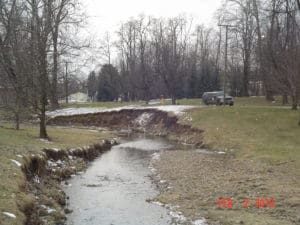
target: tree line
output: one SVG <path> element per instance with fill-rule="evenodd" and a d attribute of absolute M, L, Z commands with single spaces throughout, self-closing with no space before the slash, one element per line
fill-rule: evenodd
<path fill-rule="evenodd" d="M 229 95 L 238 96 L 265 95 L 268 100 L 273 101 L 275 95 L 281 95 L 284 103 L 291 100 L 292 109 L 297 109 L 300 97 L 300 8 L 299 0 L 226 0 L 216 15 L 216 26 L 212 27 L 194 24 L 193 19 L 185 16 L 179 16 L 172 18 L 160 18 L 141 16 L 123 22 L 117 31 L 117 40 L 113 41 L 106 33 L 101 49 L 105 62 L 100 71 L 92 72 L 87 81 L 88 92 L 91 97 L 100 101 L 111 101 L 120 98 L 127 101 L 138 100 L 148 100 L 162 96 L 171 98 L 174 105 L 177 98 L 190 98 L 201 97 L 203 92 L 208 91 L 221 90 L 224 82 Z M 26 108 L 38 116 L 40 127 L 40 138 L 47 138 L 46 121 L 46 109 L 57 108 L 59 97 L 67 96 L 70 86 L 79 88 L 78 82 L 69 80 L 68 71 L 73 70 L 70 66 L 70 61 L 80 55 L 81 48 L 87 45 L 78 41 L 75 37 L 84 19 L 79 0 L 1 0 L 0 5 L 0 104 L 14 113 L 17 129 L 19 128 L 20 116 Z M 226 57 L 228 60 L 226 72 L 224 66 Z M 224 26 L 217 26 L 225 24 L 228 28 L 226 33 Z"/>
<path fill-rule="evenodd" d="M 58 96 L 62 91 L 62 84 L 61 80 L 64 69 L 64 60 L 68 60 L 68 57 L 74 53 L 73 49 L 79 45 L 74 43 L 74 41 L 71 36 L 75 29 L 81 22 L 83 17 L 79 10 L 80 4 L 75 0 L 0 0 L 0 86 L 1 106 L 5 107 L 15 114 L 16 129 L 19 129 L 20 116 L 25 108 L 36 114 L 38 116 L 40 127 L 40 138 L 48 138 L 46 127 L 46 110 L 49 105 L 53 108 L 58 108 Z"/>
<path fill-rule="evenodd" d="M 233 96 L 265 95 L 268 100 L 273 101 L 275 95 L 282 95 L 284 105 L 290 98 L 293 109 L 297 109 L 300 96 L 300 35 L 299 0 L 227 0 L 217 12 L 216 19 L 216 25 L 228 25 L 227 40 L 224 26 L 206 27 L 202 25 L 194 25 L 192 19 L 185 16 L 178 16 L 174 18 L 158 18 L 143 16 L 131 19 L 123 23 L 117 31 L 118 39 L 114 44 L 106 34 L 102 48 L 107 64 L 111 64 L 111 49 L 115 48 L 118 56 L 114 64 L 116 79 L 120 82 L 114 83 L 119 87 L 111 88 L 129 100 L 143 100 L 147 101 L 152 98 L 157 98 L 162 95 L 170 97 L 175 105 L 176 98 L 196 98 L 201 97 L 203 92 L 223 89 L 224 75 L 226 74 L 226 90 Z M 228 47 L 227 55 L 228 65 L 226 72 L 224 65 L 226 43 Z M 90 96 L 94 93 L 95 89 L 88 86 Z M 102 77 L 98 74 L 95 79 L 100 83 Z M 102 91 L 101 84 L 96 90 Z"/>

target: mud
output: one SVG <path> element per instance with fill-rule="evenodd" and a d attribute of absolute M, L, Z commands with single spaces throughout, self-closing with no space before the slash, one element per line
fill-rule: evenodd
<path fill-rule="evenodd" d="M 138 132 L 142 132 L 157 136 L 164 136 L 172 140 L 174 140 L 188 144 L 192 144 L 198 146 L 202 146 L 202 136 L 203 130 L 191 127 L 190 125 L 180 124 L 178 117 L 170 113 L 154 109 L 125 109 L 118 111 L 104 112 L 78 115 L 64 116 L 57 116 L 48 120 L 48 125 L 77 126 L 83 126 L 106 127 L 113 130 L 129 129 Z"/>

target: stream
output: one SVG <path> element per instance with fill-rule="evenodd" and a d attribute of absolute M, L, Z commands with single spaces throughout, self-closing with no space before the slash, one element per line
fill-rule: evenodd
<path fill-rule="evenodd" d="M 151 180 L 150 175 L 149 163 L 153 153 L 172 149 L 173 145 L 163 139 L 157 138 L 153 139 L 144 137 L 137 137 L 139 138 L 123 139 L 119 145 L 113 147 L 110 151 L 106 152 L 92 162 L 86 172 L 73 178 L 69 182 L 69 186 L 64 189 L 69 198 L 67 207 L 74 212 L 68 215 L 67 225 L 161 225 L 176 224 L 167 209 L 161 206 L 145 201 L 154 197 L 158 194 L 158 190 Z"/>

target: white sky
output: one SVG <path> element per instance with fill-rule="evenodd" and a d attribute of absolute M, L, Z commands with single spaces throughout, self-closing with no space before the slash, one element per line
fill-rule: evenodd
<path fill-rule="evenodd" d="M 193 16 L 193 24 L 204 24 L 208 26 L 215 26 L 217 22 L 213 21 L 213 17 L 217 9 L 220 7 L 223 0 L 81 0 L 86 14 L 88 18 L 87 25 L 82 34 L 84 36 L 92 39 L 96 46 L 85 53 L 82 52 L 82 55 L 91 55 L 92 57 L 89 61 L 88 65 L 81 69 L 86 76 L 91 70 L 99 68 L 99 64 L 101 64 L 101 57 L 96 56 L 97 46 L 100 42 L 106 32 L 108 32 L 113 40 L 116 36 L 115 33 L 118 29 L 121 22 L 125 22 L 132 17 L 135 18 L 143 13 L 146 16 L 164 17 L 165 18 L 172 17 L 184 14 L 188 17 Z"/>
<path fill-rule="evenodd" d="M 125 21 L 131 17 L 136 17 L 141 14 L 149 15 L 159 17 L 172 17 L 184 13 L 188 16 L 193 15 L 195 23 L 201 23 L 209 25 L 212 24 L 212 18 L 215 12 L 221 5 L 222 0 L 103 0 L 85 0 L 83 1 L 89 22 L 88 29 L 91 33 L 100 35 L 107 31 L 110 33 L 114 33 L 117 29 L 121 21 Z"/>

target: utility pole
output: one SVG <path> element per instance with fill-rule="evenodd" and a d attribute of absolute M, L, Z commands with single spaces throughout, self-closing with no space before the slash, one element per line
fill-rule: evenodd
<path fill-rule="evenodd" d="M 227 25 L 220 24 L 217 26 L 224 27 L 226 28 L 225 43 L 225 69 L 224 73 L 223 90 L 224 91 L 223 98 L 223 105 L 225 106 L 226 89 L 226 84 L 227 72 L 228 56 L 228 29 L 229 27 L 233 27 L 233 26 L 226 24 Z"/>
<path fill-rule="evenodd" d="M 68 62 L 65 62 L 65 89 L 66 99 L 65 100 L 67 105 L 68 103 Z"/>

